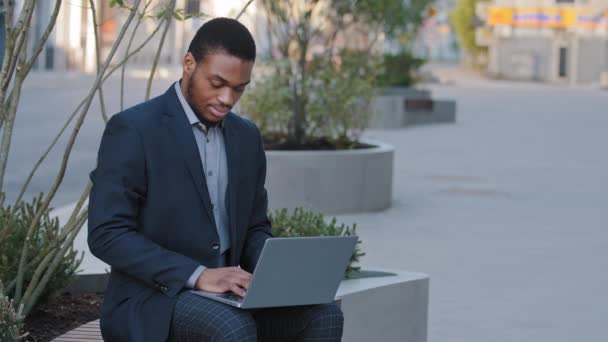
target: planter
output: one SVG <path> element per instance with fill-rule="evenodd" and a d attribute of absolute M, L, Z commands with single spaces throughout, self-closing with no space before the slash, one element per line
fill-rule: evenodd
<path fill-rule="evenodd" d="M 368 128 L 384 129 L 397 128 L 413 125 L 436 123 L 448 123 L 455 122 L 456 116 L 456 106 L 455 101 L 447 100 L 433 100 L 429 91 L 402 87 L 384 88 L 380 93 L 373 101 L 374 114 L 371 118 L 369 123 Z"/>
<path fill-rule="evenodd" d="M 286 208 L 292 210 L 298 206 L 329 214 L 351 213 L 383 210 L 391 206 L 392 197 L 394 147 L 384 143 L 366 140 L 362 143 L 373 145 L 375 147 L 365 149 L 334 151 L 267 151 L 267 171 L 266 184 L 270 209 Z"/>
<path fill-rule="evenodd" d="M 379 92 L 379 96 L 400 96 L 405 98 L 414 99 L 427 99 L 431 98 L 431 93 L 429 90 L 398 86 L 394 87 L 382 88 Z"/>
<path fill-rule="evenodd" d="M 341 283 L 336 297 L 339 301 L 345 318 L 344 326 L 343 341 L 354 342 L 381 341 L 427 342 L 428 316 L 429 278 L 426 274 L 403 271 L 389 270 L 383 272 L 369 272 L 370 276 L 357 279 L 345 280 Z"/>

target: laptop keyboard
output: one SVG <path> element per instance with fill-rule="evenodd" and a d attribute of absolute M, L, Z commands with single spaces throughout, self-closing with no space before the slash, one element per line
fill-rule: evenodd
<path fill-rule="evenodd" d="M 219 297 L 230 300 L 238 302 L 242 302 L 243 298 L 237 295 L 233 294 L 218 294 L 218 298 Z"/>

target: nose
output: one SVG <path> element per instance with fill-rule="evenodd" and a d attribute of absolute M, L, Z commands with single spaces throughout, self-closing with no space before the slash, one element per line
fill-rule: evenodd
<path fill-rule="evenodd" d="M 227 107 L 230 108 L 234 105 L 235 99 L 236 98 L 234 93 L 232 89 L 226 87 L 220 91 L 218 98 L 218 100 L 222 105 Z"/>

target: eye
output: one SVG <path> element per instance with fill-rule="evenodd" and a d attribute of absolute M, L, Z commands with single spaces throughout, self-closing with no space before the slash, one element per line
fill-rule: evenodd
<path fill-rule="evenodd" d="M 234 89 L 236 92 L 240 93 L 244 92 L 244 91 L 246 87 L 244 86 L 240 87 L 238 87 Z"/>
<path fill-rule="evenodd" d="M 212 87 L 216 89 L 218 89 L 222 87 L 223 85 L 221 83 L 215 82 L 211 82 Z"/>

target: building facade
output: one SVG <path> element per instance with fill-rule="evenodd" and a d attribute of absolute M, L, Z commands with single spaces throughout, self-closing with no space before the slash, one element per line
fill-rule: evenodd
<path fill-rule="evenodd" d="M 485 30 L 487 34 L 478 34 L 486 39 L 478 39 L 480 44 L 487 45 L 489 50 L 488 63 L 488 72 L 495 77 L 506 79 L 577 84 L 591 84 L 600 82 L 602 75 L 608 74 L 608 1 L 584 0 L 495 0 L 478 8 L 478 16 L 486 23 L 480 30 Z"/>
<path fill-rule="evenodd" d="M 74 71 L 94 72 L 96 68 L 95 38 L 92 14 L 88 0 L 64 0 L 61 5 L 54 29 L 48 39 L 33 70 Z M 198 29 L 208 17 L 225 16 L 235 16 L 245 3 L 239 0 L 176 0 L 176 9 L 180 9 L 184 15 L 188 14 L 205 13 L 207 17 L 194 17 L 183 21 L 172 20 L 158 64 L 173 67 L 179 66 L 190 41 Z M 129 13 L 128 9 L 110 6 L 110 0 L 94 0 L 96 7 L 101 59 L 105 60 L 125 23 Z M 158 26 L 159 20 L 155 17 L 170 0 L 141 0 L 140 12 L 146 3 L 150 3 L 148 10 L 149 17 L 142 21 L 134 37 L 131 47 L 131 51 L 143 43 Z M 32 28 L 29 42 L 31 51 L 35 43 L 42 36 L 52 14 L 56 0 L 46 0 L 37 2 L 32 20 Z M 129 59 L 129 65 L 133 67 L 149 68 L 159 46 L 162 33 L 162 27 L 139 53 Z M 260 32 L 256 7 L 253 3 L 241 20 L 253 33 Z M 128 41 L 136 24 L 132 23 L 126 31 L 124 39 L 111 62 L 116 63 L 124 58 Z M 15 0 L 14 12 L 20 13 L 24 0 Z M 0 33 L 0 51 L 4 51 L 4 37 Z M 0 23 L 3 24 L 4 16 L 0 11 Z M 134 4 L 134 0 L 126 0 L 126 4 Z"/>

